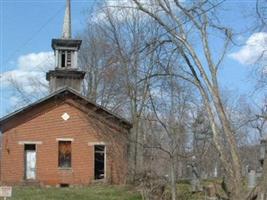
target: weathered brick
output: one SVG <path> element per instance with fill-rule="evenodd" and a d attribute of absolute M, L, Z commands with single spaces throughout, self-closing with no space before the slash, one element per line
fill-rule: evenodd
<path fill-rule="evenodd" d="M 107 176 L 106 181 L 116 184 L 121 184 L 125 183 L 127 168 L 126 148 L 127 136 L 127 130 L 112 127 L 97 118 L 93 117 L 93 113 L 89 114 L 83 110 L 77 108 L 74 104 L 67 102 L 59 104 L 55 101 L 54 105 L 50 103 L 34 110 L 34 117 L 28 113 L 24 115 L 25 119 L 17 119 L 16 121 L 22 121 L 13 127 L 6 130 L 3 135 L 2 141 L 1 184 L 11 184 L 15 185 L 20 184 L 24 181 L 24 146 L 18 143 L 21 141 L 41 141 L 43 144 L 37 144 L 37 181 L 43 185 L 56 185 L 61 183 L 65 183 L 73 185 L 86 185 L 91 183 L 94 179 L 94 147 L 87 144 L 93 142 L 105 142 L 107 145 Z M 72 169 L 68 170 L 58 169 L 58 143 L 57 138 L 73 138 L 72 147 Z M 65 121 L 60 117 L 65 112 L 70 115 L 69 120 Z"/>

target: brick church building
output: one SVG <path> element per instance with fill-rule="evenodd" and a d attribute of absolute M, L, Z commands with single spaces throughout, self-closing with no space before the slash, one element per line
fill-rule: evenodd
<path fill-rule="evenodd" d="M 0 174 L 0 183 L 12 185 L 25 185 L 30 184 L 64 186 L 75 185 L 86 185 L 96 182 L 104 182 L 116 184 L 121 184 L 125 183 L 127 171 L 127 138 L 132 125 L 128 121 L 100 106 L 90 101 L 81 94 L 81 85 L 86 72 L 78 70 L 77 61 L 77 54 L 82 41 L 71 38 L 71 25 L 70 0 L 67 0 L 62 37 L 58 39 L 52 39 L 52 47 L 54 51 L 56 63 L 55 69 L 50 71 L 46 74 L 46 78 L 49 82 L 50 94 L 42 99 L 10 114 L 0 119 L 0 126 L 2 134 L 2 142 Z"/>

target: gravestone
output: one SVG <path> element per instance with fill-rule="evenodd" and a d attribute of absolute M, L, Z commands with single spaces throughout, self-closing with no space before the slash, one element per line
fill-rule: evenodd
<path fill-rule="evenodd" d="M 248 174 L 248 187 L 249 189 L 253 189 L 256 185 L 256 174 L 255 170 L 250 170 Z"/>
<path fill-rule="evenodd" d="M 191 182 L 192 192 L 197 192 L 202 191 L 202 188 L 200 182 L 200 176 L 198 172 L 197 166 L 195 161 L 193 159 L 192 165 L 191 163 L 192 173 L 192 178 Z"/>

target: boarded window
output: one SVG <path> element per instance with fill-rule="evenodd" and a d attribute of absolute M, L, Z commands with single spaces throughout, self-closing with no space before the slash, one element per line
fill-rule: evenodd
<path fill-rule="evenodd" d="M 71 141 L 59 141 L 59 151 L 58 162 L 58 166 L 61 168 L 71 168 Z"/>

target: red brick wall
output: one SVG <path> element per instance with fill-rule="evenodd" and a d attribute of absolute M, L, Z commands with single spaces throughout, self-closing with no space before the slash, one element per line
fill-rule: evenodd
<path fill-rule="evenodd" d="M 88 143 L 99 142 L 105 142 L 107 150 L 107 176 L 106 180 L 111 183 L 120 184 L 125 183 L 127 170 L 127 160 L 126 155 L 127 149 L 126 140 L 127 130 L 109 126 L 105 121 L 102 122 L 95 118 L 93 112 L 83 112 L 71 103 L 63 103 L 59 105 L 55 104 L 54 108 L 45 109 L 33 118 L 15 127 L 4 132 L 2 140 L 1 182 L 8 184 L 21 184 L 24 180 L 24 145 L 19 144 L 20 141 L 39 141 L 43 144 L 37 144 L 37 181 L 45 185 L 55 185 L 63 183 L 83 185 L 90 184 L 94 179 L 94 146 L 87 145 Z M 64 170 L 58 168 L 58 143 L 57 138 L 73 138 L 72 145 L 72 169 Z M 69 120 L 65 121 L 60 117 L 65 112 L 70 115 Z"/>

